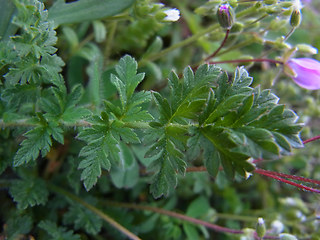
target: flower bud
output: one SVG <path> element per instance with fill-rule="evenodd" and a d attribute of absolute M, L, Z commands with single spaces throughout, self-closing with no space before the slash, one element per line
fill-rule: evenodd
<path fill-rule="evenodd" d="M 297 28 L 300 24 L 301 20 L 301 14 L 300 10 L 296 8 L 297 9 L 294 9 L 291 15 L 290 21 L 290 25 L 295 28 L 296 26 Z"/>
<path fill-rule="evenodd" d="M 266 229 L 265 224 L 263 218 L 258 218 L 258 221 L 256 225 L 256 232 L 258 236 L 258 237 L 262 239 L 264 236 L 266 232 Z"/>
<path fill-rule="evenodd" d="M 177 9 L 166 9 L 168 10 L 164 10 L 163 12 L 166 16 L 164 17 L 163 21 L 171 22 L 178 21 L 180 17 L 180 11 Z"/>
<path fill-rule="evenodd" d="M 230 29 L 232 27 L 234 20 L 234 16 L 231 7 L 227 4 L 223 4 L 219 6 L 217 13 L 217 17 L 220 25 L 224 28 Z"/>
<path fill-rule="evenodd" d="M 312 54 L 316 54 L 318 53 L 318 49 L 310 45 L 306 44 L 297 44 L 296 47 L 299 52 L 307 53 Z"/>

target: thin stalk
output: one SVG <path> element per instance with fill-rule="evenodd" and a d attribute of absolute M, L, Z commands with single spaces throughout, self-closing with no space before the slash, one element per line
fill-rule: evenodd
<path fill-rule="evenodd" d="M 239 49 L 251 44 L 255 42 L 255 39 L 254 38 L 250 38 L 249 40 L 244 41 L 237 44 L 233 45 L 225 50 L 218 53 L 217 56 L 220 56 L 231 51 L 235 49 Z"/>
<path fill-rule="evenodd" d="M 223 219 L 239 221 L 250 222 L 255 222 L 257 221 L 257 217 L 245 216 L 240 216 L 231 214 L 221 213 L 215 213 L 214 217 L 215 216 L 219 218 L 219 219 Z"/>
<path fill-rule="evenodd" d="M 269 173 L 264 171 L 261 171 L 261 169 L 257 169 L 253 171 L 258 174 L 263 175 L 272 178 L 285 183 L 296 187 L 301 189 L 304 190 L 316 193 L 320 193 L 320 190 L 318 189 L 313 188 L 305 186 L 301 184 L 296 183 L 292 181 L 285 179 L 274 174 Z"/>
<path fill-rule="evenodd" d="M 220 26 L 219 24 L 215 24 L 195 34 L 190 37 L 175 44 L 174 44 L 167 48 L 157 53 L 141 59 L 138 63 L 139 66 L 143 66 L 148 61 L 152 61 L 156 60 L 169 53 L 177 49 L 188 45 L 196 41 L 201 37 L 218 29 Z"/>
<path fill-rule="evenodd" d="M 231 63 L 248 62 L 270 62 L 275 64 L 279 64 L 283 65 L 284 63 L 281 61 L 276 60 L 272 59 L 262 58 L 259 58 L 255 59 L 239 59 L 231 60 L 217 61 L 209 62 L 209 64 L 218 64 Z"/>
<path fill-rule="evenodd" d="M 178 213 L 159 208 L 149 206 L 133 204 L 131 203 L 122 203 L 110 201 L 107 201 L 108 205 L 111 205 L 117 207 L 127 208 L 140 210 L 144 210 L 153 212 L 179 219 L 195 224 L 198 224 L 204 226 L 217 232 L 229 233 L 234 234 L 241 234 L 244 232 L 241 230 L 232 229 L 224 227 L 201 220 L 191 217 Z"/>
<path fill-rule="evenodd" d="M 30 122 L 31 119 L 21 119 L 17 120 L 14 122 L 6 122 L 2 119 L 0 119 L 0 128 L 4 128 L 19 127 L 34 127 L 38 126 L 38 124 Z"/>
<path fill-rule="evenodd" d="M 311 179 L 303 177 L 297 176 L 281 173 L 260 169 L 256 169 L 255 172 L 260 174 L 261 173 L 265 173 L 281 177 L 282 178 L 286 178 L 296 180 L 301 182 L 305 182 L 312 183 L 318 185 L 320 185 L 320 181 L 318 180 Z"/>
<path fill-rule="evenodd" d="M 297 183 L 286 179 L 285 178 L 296 180 L 301 182 L 305 182 L 312 183 L 318 185 L 320 185 L 320 181 L 297 176 L 290 175 L 282 173 L 279 173 L 271 171 L 260 169 L 256 169 L 252 172 L 262 175 L 278 180 L 285 183 L 307 191 L 318 193 L 320 193 L 320 190 Z M 190 167 L 186 169 L 186 172 L 203 172 L 207 169 L 203 166 L 199 166 L 201 167 Z M 219 169 L 222 170 L 222 169 L 223 168 Z"/>
<path fill-rule="evenodd" d="M 230 29 L 227 29 L 226 32 L 225 36 L 223 40 L 218 49 L 206 58 L 205 57 L 205 61 L 207 61 L 212 58 L 216 56 L 225 44 L 229 35 L 230 31 Z"/>
<path fill-rule="evenodd" d="M 311 138 L 304 141 L 303 140 L 303 144 L 305 144 L 313 141 L 318 140 L 320 139 L 320 135 L 318 136 L 316 136 Z"/>
<path fill-rule="evenodd" d="M 117 26 L 117 21 L 115 21 L 110 24 L 110 28 L 108 32 L 108 34 L 105 45 L 104 54 L 104 65 L 107 65 L 109 58 L 111 54 L 112 44 L 113 46 L 113 41 L 115 34 Z"/>
<path fill-rule="evenodd" d="M 149 211 L 154 212 L 159 214 L 168 216 L 182 220 L 193 224 L 200 225 L 204 226 L 214 231 L 223 233 L 236 234 L 241 234 L 245 233 L 241 230 L 227 228 L 201 220 L 191 217 L 175 212 L 155 207 L 130 203 L 123 203 L 111 201 L 103 201 L 110 206 L 111 205 L 116 207 L 127 208 L 131 209 Z M 263 239 L 279 239 L 279 237 L 266 235 Z M 257 234 L 254 235 L 255 239 L 258 239 Z"/>
<path fill-rule="evenodd" d="M 283 41 L 286 41 L 294 32 L 296 28 L 294 26 L 288 33 L 285 37 Z"/>
<path fill-rule="evenodd" d="M 75 195 L 63 189 L 52 184 L 48 183 L 48 188 L 52 191 L 65 196 L 76 202 L 80 204 L 97 215 L 112 226 L 132 240 L 141 240 L 140 238 L 121 225 L 106 214 L 100 210 L 84 201 Z"/>

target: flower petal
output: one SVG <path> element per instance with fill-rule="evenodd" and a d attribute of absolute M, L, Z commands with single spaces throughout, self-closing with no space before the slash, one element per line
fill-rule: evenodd
<path fill-rule="evenodd" d="M 300 58 L 296 59 L 290 59 L 287 63 L 288 66 L 296 73 L 296 77 L 293 77 L 293 80 L 300 86 L 307 89 L 312 90 L 320 89 L 320 62 L 317 61 L 313 59 L 305 58 Z"/>

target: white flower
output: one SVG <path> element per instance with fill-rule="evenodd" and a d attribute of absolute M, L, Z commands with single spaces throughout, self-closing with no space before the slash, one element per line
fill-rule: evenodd
<path fill-rule="evenodd" d="M 162 11 L 167 15 L 164 19 L 164 21 L 173 21 L 171 22 L 179 20 L 180 16 L 180 11 L 177 9 L 170 9 Z"/>
<path fill-rule="evenodd" d="M 292 1 L 294 6 L 299 10 L 303 8 L 303 6 L 300 0 L 294 0 Z"/>
<path fill-rule="evenodd" d="M 284 228 L 284 226 L 282 222 L 278 220 L 276 220 L 272 222 L 271 225 L 271 229 L 274 234 L 278 234 L 282 232 L 283 232 Z"/>

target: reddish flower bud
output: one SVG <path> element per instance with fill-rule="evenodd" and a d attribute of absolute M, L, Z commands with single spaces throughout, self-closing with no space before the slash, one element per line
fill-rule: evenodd
<path fill-rule="evenodd" d="M 228 5 L 230 4 L 223 4 L 219 6 L 217 13 L 217 17 L 220 25 L 224 28 L 230 29 L 232 27 L 234 20 L 234 15 L 230 6 Z"/>

